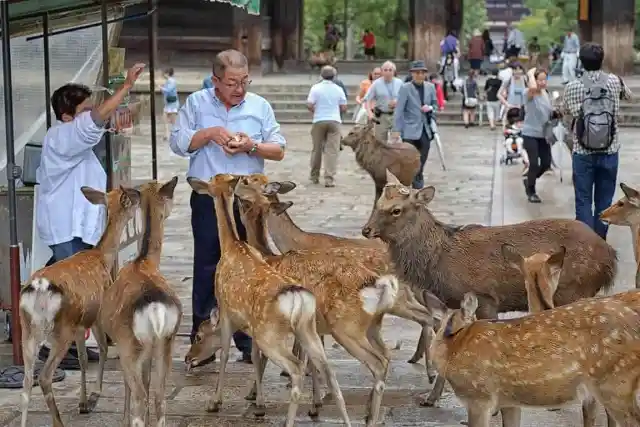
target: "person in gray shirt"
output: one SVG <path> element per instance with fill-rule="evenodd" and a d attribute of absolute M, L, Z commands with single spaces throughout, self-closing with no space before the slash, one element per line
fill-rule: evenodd
<path fill-rule="evenodd" d="M 374 81 L 372 85 L 363 99 L 366 103 L 366 107 L 368 112 L 369 120 L 375 119 L 379 122 L 375 127 L 376 138 L 386 143 L 388 140 L 388 134 L 392 127 L 394 110 L 397 103 L 398 93 L 403 83 L 401 79 L 395 77 L 396 67 L 393 62 L 387 61 L 381 66 L 382 77 Z"/>
<path fill-rule="evenodd" d="M 528 154 L 529 162 L 529 167 L 527 175 L 523 180 L 528 201 L 532 203 L 541 203 L 540 199 L 536 192 L 536 180 L 551 167 L 551 148 L 545 137 L 545 127 L 551 117 L 553 110 L 553 105 L 547 89 L 547 70 L 532 68 L 528 74 L 528 87 L 526 91 L 526 97 L 524 121 L 522 129 L 523 145 Z"/>
<path fill-rule="evenodd" d="M 580 49 L 580 42 L 578 36 L 572 31 L 568 31 L 564 39 L 564 46 L 561 54 L 563 62 L 562 65 L 563 85 L 576 79 L 576 70 L 578 63 L 578 53 Z"/>

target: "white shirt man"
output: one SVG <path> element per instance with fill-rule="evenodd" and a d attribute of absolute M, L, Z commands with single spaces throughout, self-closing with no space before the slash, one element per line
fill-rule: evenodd
<path fill-rule="evenodd" d="M 561 56 L 563 60 L 562 68 L 563 80 L 563 84 L 565 84 L 576 79 L 576 70 L 578 62 L 578 55 L 580 48 L 580 42 L 576 33 L 569 31 L 564 39 L 564 44 Z"/>
<path fill-rule="evenodd" d="M 346 111 L 347 101 L 344 90 L 333 81 L 335 74 L 335 68 L 326 65 L 321 71 L 322 81 L 312 86 L 307 99 L 308 108 L 313 114 L 313 123 L 311 129 L 311 134 L 313 146 L 311 157 L 311 163 L 310 180 L 315 184 L 319 183 L 319 176 L 324 151 L 325 174 L 324 178 L 326 187 L 334 187 L 341 136 L 340 129 L 341 121 L 341 114 Z"/>

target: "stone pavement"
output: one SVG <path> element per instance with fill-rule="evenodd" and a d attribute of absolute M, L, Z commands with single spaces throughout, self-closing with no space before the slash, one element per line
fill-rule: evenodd
<path fill-rule="evenodd" d="M 497 169 L 499 184 L 494 186 L 495 147 L 500 135 L 484 129 L 441 128 L 449 169 L 442 172 L 436 153 L 432 152 L 426 170 L 427 182 L 437 187 L 437 194 L 430 206 L 440 220 L 453 223 L 489 223 L 491 219 L 509 222 L 543 214 L 550 216 L 571 216 L 569 183 L 560 184 L 547 177 L 541 193 L 546 202 L 533 210 L 532 205 L 524 205 L 521 187 L 511 185 L 517 178 L 517 167 Z M 308 161 L 311 145 L 307 126 L 284 126 L 283 131 L 289 143 L 285 160 L 279 163 L 268 163 L 267 172 L 273 179 L 288 179 L 299 184 L 286 198 L 295 202 L 290 211 L 293 218 L 304 229 L 357 237 L 372 205 L 373 186 L 368 175 L 358 169 L 348 148 L 341 154 L 336 187 L 329 189 L 307 183 Z M 217 364 L 185 373 L 181 362 L 188 346 L 187 338 L 179 338 L 174 354 L 174 367 L 167 389 L 169 426 L 184 427 L 209 426 L 266 426 L 281 423 L 286 410 L 288 391 L 278 369 L 270 363 L 265 380 L 268 417 L 261 421 L 253 421 L 244 398 L 252 373 L 252 366 L 230 362 L 221 414 L 207 414 L 204 410 L 204 401 L 215 385 Z M 384 424 L 393 426 L 454 427 L 466 418 L 465 411 L 450 391 L 446 392 L 438 408 L 420 408 L 416 403 L 419 394 L 430 388 L 422 366 L 406 364 L 415 347 L 419 329 L 409 322 L 388 316 L 385 320 L 384 335 L 389 346 L 402 345 L 392 355 L 393 361 L 383 401 Z M 176 191 L 175 211 L 167 221 L 162 269 L 176 288 L 188 312 L 190 308 L 192 249 L 188 202 L 190 191 L 184 177 L 187 161 L 172 154 L 166 145 L 161 143 L 159 154 L 160 180 L 167 180 L 176 174 L 182 178 Z M 109 360 L 103 395 L 94 414 L 77 415 L 77 402 L 79 373 L 70 371 L 64 381 L 55 385 L 57 400 L 68 426 L 110 426 L 120 422 L 123 406 L 122 378 L 115 360 Z M 367 396 L 372 382 L 370 374 L 339 347 L 335 348 L 329 338 L 326 350 L 336 371 L 354 425 L 361 425 Z M 580 426 L 579 407 L 573 406 L 560 411 L 526 410 L 522 426 Z M 335 407 L 329 403 L 322 409 L 319 423 L 311 423 L 305 415 L 309 405 L 310 381 L 307 377 L 297 425 L 329 426 L 341 423 Z M 151 177 L 149 137 L 136 137 L 133 145 L 134 179 L 142 179 Z M 0 425 L 17 426 L 20 391 L 1 390 L 0 395 Z M 40 390 L 34 389 L 29 426 L 45 426 L 51 423 Z M 625 159 L 621 176 L 633 185 L 630 164 L 640 153 L 631 146 L 632 134 L 625 134 Z M 613 243 L 621 249 L 622 259 L 631 251 L 622 231 Z M 492 197 L 507 201 L 498 216 L 492 208 Z M 190 316 L 184 316 L 182 332 L 189 330 Z M 621 273 L 626 284 L 628 274 L 623 268 Z M 88 379 L 96 378 L 93 368 Z M 492 425 L 499 425 L 497 416 Z"/>

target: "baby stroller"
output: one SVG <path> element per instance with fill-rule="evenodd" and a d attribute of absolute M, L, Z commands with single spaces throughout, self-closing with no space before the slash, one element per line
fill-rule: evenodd
<path fill-rule="evenodd" d="M 505 165 L 514 164 L 514 159 L 522 159 L 524 164 L 528 164 L 528 159 L 523 146 L 522 130 L 518 124 L 521 120 L 521 110 L 518 108 L 512 108 L 507 111 L 507 125 L 504 131 L 504 145 L 505 153 L 501 158 L 500 163 Z"/>

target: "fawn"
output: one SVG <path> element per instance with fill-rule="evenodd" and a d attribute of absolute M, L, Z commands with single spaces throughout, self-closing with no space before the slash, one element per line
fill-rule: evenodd
<path fill-rule="evenodd" d="M 152 358 L 155 360 L 157 381 L 155 393 L 155 408 L 158 427 L 165 427 L 165 384 L 167 375 L 171 368 L 173 342 L 179 327 L 182 314 L 182 305 L 177 295 L 159 269 L 164 231 L 164 221 L 171 213 L 174 191 L 179 178 L 175 177 L 167 183 L 161 184 L 154 181 L 144 184 L 141 188 L 141 205 L 144 221 L 144 232 L 138 256 L 120 270 L 113 285 L 105 291 L 100 317 L 100 322 L 109 336 L 114 340 L 119 356 L 125 380 L 125 394 L 124 425 L 136 427 L 150 425 L 148 401 Z"/>
<path fill-rule="evenodd" d="M 634 256 L 636 264 L 636 269 L 635 284 L 636 288 L 640 288 L 640 193 L 636 190 L 620 182 L 620 186 L 625 196 L 620 199 L 611 206 L 601 213 L 600 218 L 603 222 L 616 225 L 627 226 L 631 227 L 632 237 L 632 241 L 634 249 Z"/>
<path fill-rule="evenodd" d="M 303 363 L 295 357 L 287 346 L 287 339 L 292 333 L 316 368 L 323 373 L 330 386 L 345 424 L 350 425 L 345 403 L 335 375 L 330 367 L 316 328 L 316 297 L 310 291 L 294 281 L 280 274 L 266 263 L 262 255 L 254 248 L 239 240 L 233 215 L 231 211 L 233 200 L 233 185 L 237 179 L 233 175 L 219 174 L 208 183 L 194 178 L 188 178 L 189 185 L 198 193 L 211 195 L 214 199 L 214 204 L 222 251 L 222 256 L 217 266 L 215 291 L 219 306 L 212 310 L 210 323 L 214 330 L 220 329 L 222 351 L 220 359 L 220 369 L 215 394 L 208 403 L 207 411 L 218 412 L 222 399 L 222 392 L 232 333 L 239 328 L 253 337 L 252 358 L 255 369 L 255 414 L 262 417 L 265 412 L 262 380 L 267 358 L 288 372 L 292 382 L 290 403 L 285 426 L 293 426 L 301 394 Z M 203 339 L 200 331 L 196 336 L 196 343 Z"/>
<path fill-rule="evenodd" d="M 84 414 L 92 411 L 102 390 L 102 380 L 107 353 L 107 341 L 103 329 L 97 319 L 105 290 L 112 282 L 110 271 L 118 249 L 122 232 L 128 221 L 135 215 L 140 199 L 139 191 L 120 187 L 106 194 L 89 187 L 81 187 L 82 194 L 93 204 L 105 205 L 107 210 L 107 224 L 103 235 L 95 248 L 80 252 L 34 273 L 21 290 L 19 312 L 22 331 L 22 346 L 24 358 L 24 371 L 21 427 L 27 427 L 28 410 L 33 384 L 34 365 L 40 347 L 45 340 L 51 345 L 51 351 L 39 375 L 39 382 L 55 427 L 62 427 L 63 423 L 52 391 L 52 376 L 74 339 L 77 346 L 81 375 L 79 411 Z M 85 341 L 85 330 L 92 329 L 99 346 L 100 356 L 97 380 L 97 391 L 87 398 L 86 373 L 88 365 Z"/>
<path fill-rule="evenodd" d="M 640 420 L 637 401 L 640 396 L 640 366 L 637 354 L 640 342 L 640 332 L 637 327 L 640 317 L 640 292 L 632 291 L 623 295 L 586 299 L 519 318 L 506 320 L 476 320 L 477 299 L 473 293 L 465 293 L 460 308 L 449 313 L 444 319 L 434 341 L 432 352 L 438 372 L 446 378 L 467 408 L 470 427 L 489 427 L 492 410 L 500 408 L 504 427 L 520 427 L 521 406 L 554 407 L 578 401 L 583 402 L 583 426 L 593 426 L 595 421 L 596 399 L 602 403 L 610 416 L 623 426 L 637 425 Z M 539 265 L 538 277 L 530 277 L 528 291 L 536 291 L 530 295 L 530 301 L 538 300 L 533 307 L 543 307 L 553 301 L 553 292 L 556 288 L 559 275 L 557 260 L 563 256 L 558 252 Z M 518 268 L 532 272 L 535 267 L 529 258 L 528 266 L 516 261 Z M 542 280 L 547 284 L 533 289 L 535 284 Z M 510 264 L 514 257 L 507 255 Z M 443 303 L 439 310 L 447 310 Z"/>

